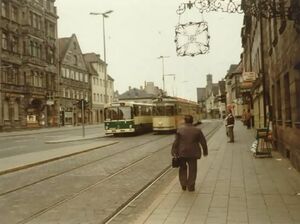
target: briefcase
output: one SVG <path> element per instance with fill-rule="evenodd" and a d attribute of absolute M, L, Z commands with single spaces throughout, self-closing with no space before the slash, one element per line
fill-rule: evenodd
<path fill-rule="evenodd" d="M 180 158 L 178 157 L 173 157 L 172 160 L 172 167 L 174 168 L 178 168 L 180 165 Z"/>

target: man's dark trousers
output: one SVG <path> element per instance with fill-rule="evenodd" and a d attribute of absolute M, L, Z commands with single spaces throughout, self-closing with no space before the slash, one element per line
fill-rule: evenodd
<path fill-rule="evenodd" d="M 181 186 L 186 186 L 189 190 L 193 190 L 195 186 L 195 183 L 197 175 L 197 159 L 195 158 L 180 158 L 179 177 L 180 182 Z"/>

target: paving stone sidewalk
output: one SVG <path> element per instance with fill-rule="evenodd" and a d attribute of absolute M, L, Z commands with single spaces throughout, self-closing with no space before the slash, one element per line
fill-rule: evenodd
<path fill-rule="evenodd" d="M 209 142 L 209 156 L 200 160 L 198 164 L 198 172 L 196 192 L 182 192 L 177 178 L 172 181 L 167 188 L 156 197 L 146 211 L 141 214 L 135 214 L 137 224 L 145 223 L 148 224 L 219 224 L 284 224 L 300 224 L 300 196 L 296 196 L 300 189 L 300 173 L 291 167 L 290 162 L 275 151 L 272 152 L 274 158 L 254 158 L 250 149 L 254 140 L 254 130 L 248 130 L 238 122 L 235 127 L 236 143 L 228 143 L 225 134 L 225 127 L 221 128 Z"/>

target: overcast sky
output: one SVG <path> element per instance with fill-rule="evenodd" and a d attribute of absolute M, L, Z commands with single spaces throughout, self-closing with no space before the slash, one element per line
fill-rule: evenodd
<path fill-rule="evenodd" d="M 122 93 L 130 86 L 139 88 L 146 81 L 152 81 L 162 88 L 162 61 L 156 58 L 161 55 L 170 56 L 165 62 L 165 74 L 176 74 L 175 83 L 172 77 L 166 77 L 166 89 L 170 95 L 176 94 L 181 97 L 196 100 L 196 88 L 206 86 L 206 74 L 213 73 L 213 81 L 217 82 L 225 76 L 230 64 L 236 64 L 240 62 L 241 46 L 241 40 L 240 36 L 243 19 L 243 15 L 220 13 L 204 14 L 202 19 L 201 14 L 189 9 L 181 18 L 179 22 L 199 21 L 203 19 L 208 22 L 209 31 L 211 38 L 210 43 L 211 47 L 209 54 L 192 57 L 180 57 L 176 55 L 174 39 L 175 35 L 175 27 L 179 21 L 179 17 L 176 13 L 179 4 L 186 0 L 56 0 L 56 5 L 58 9 L 58 37 L 68 37 L 75 33 L 79 41 L 83 53 L 92 52 L 100 53 L 103 57 L 102 20 L 101 16 L 90 16 L 89 12 L 104 12 L 108 10 L 115 10 L 105 22 L 106 30 L 106 40 L 108 72 L 115 80 L 115 89 Z"/>

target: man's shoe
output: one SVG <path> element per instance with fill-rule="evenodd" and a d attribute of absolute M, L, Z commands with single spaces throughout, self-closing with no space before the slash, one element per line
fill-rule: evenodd
<path fill-rule="evenodd" d="M 185 191 L 186 191 L 187 186 L 186 188 L 186 186 L 182 186 L 182 190 Z"/>
<path fill-rule="evenodd" d="M 189 188 L 188 186 L 188 191 L 192 192 L 195 191 L 195 186 L 190 186 Z"/>

